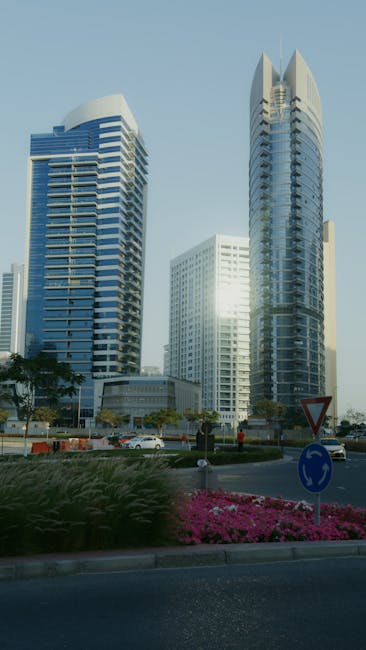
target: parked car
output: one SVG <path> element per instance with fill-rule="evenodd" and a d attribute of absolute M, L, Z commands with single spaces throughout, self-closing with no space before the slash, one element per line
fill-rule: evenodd
<path fill-rule="evenodd" d="M 104 436 L 104 439 L 106 439 L 110 445 L 111 445 L 117 448 L 122 446 L 123 443 L 129 441 L 130 439 L 135 437 L 135 434 L 131 434 L 114 432 L 114 433 Z"/>
<path fill-rule="evenodd" d="M 359 434 L 355 433 L 350 433 L 345 436 L 346 441 L 347 440 L 358 440 L 360 436 Z"/>
<path fill-rule="evenodd" d="M 320 438 L 320 442 L 325 448 L 328 452 L 332 459 L 346 460 L 346 452 L 344 444 L 339 442 L 336 438 Z"/>
<path fill-rule="evenodd" d="M 161 438 L 155 436 L 149 435 L 143 436 L 136 436 L 132 439 L 122 444 L 123 448 L 132 449 L 154 449 L 158 450 L 165 447 L 164 442 Z"/>
<path fill-rule="evenodd" d="M 134 439 L 135 437 L 136 439 L 136 434 L 133 433 L 129 434 L 122 434 L 122 433 L 118 435 L 118 442 L 119 446 L 123 446 L 124 443 Z"/>

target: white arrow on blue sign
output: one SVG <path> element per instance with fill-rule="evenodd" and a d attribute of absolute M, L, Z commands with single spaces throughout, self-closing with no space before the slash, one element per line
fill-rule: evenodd
<path fill-rule="evenodd" d="M 311 443 L 303 449 L 298 462 L 298 471 L 300 480 L 305 488 L 308 492 L 318 493 L 322 492 L 328 485 L 332 476 L 333 465 L 331 457 L 325 448 L 321 445 L 317 443 Z"/>

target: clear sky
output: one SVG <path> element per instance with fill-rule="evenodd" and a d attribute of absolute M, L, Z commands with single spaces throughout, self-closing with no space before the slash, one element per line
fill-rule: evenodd
<path fill-rule="evenodd" d="M 366 220 L 364 194 L 366 178 L 363 152 L 366 144 L 365 6 L 361 0 L 309 0 L 301 3 L 285 0 L 254 2 L 242 0 L 68 0 L 57 2 L 50 0 L 0 0 L 1 100 L 0 104 L 1 154 L 1 242 L 0 273 L 9 271 L 12 262 L 24 262 L 26 172 L 30 133 L 50 132 L 73 108 L 86 101 L 108 94 L 123 93 L 142 131 L 150 156 L 143 352 L 143 364 L 162 366 L 163 346 L 168 340 L 169 260 L 215 234 L 248 235 L 249 94 L 253 73 L 262 51 L 266 52 L 277 68 L 280 64 L 280 40 L 284 67 L 297 47 L 316 78 L 322 101 L 324 137 L 324 219 L 333 219 L 336 229 L 338 389 L 339 415 L 352 407 L 366 412 L 365 376 L 365 266 Z"/>

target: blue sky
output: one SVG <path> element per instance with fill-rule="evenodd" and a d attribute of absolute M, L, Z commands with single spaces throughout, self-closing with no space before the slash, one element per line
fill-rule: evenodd
<path fill-rule="evenodd" d="M 279 68 L 281 39 L 284 68 L 295 48 L 299 49 L 315 78 L 322 98 L 324 138 L 324 218 L 336 221 L 337 296 L 338 401 L 340 415 L 350 407 L 366 412 L 366 397 L 364 389 L 365 359 L 365 271 L 363 266 L 366 220 L 364 200 L 365 172 L 363 149 L 366 143 L 366 123 L 362 116 L 366 101 L 364 33 L 366 10 L 360 0 L 295 3 L 287 1 L 253 3 L 245 0 L 109 0 L 65 0 L 61 3 L 39 0 L 0 0 L 1 103 L 0 114 L 2 154 L 0 158 L 1 200 L 1 241 L 0 274 L 9 270 L 12 262 L 24 262 L 26 170 L 30 133 L 49 132 L 70 110 L 90 99 L 122 91 L 142 131 L 150 156 L 143 353 L 143 364 L 162 366 L 163 345 L 168 342 L 169 260 L 216 233 L 248 236 L 249 93 L 255 67 L 263 50 Z"/>

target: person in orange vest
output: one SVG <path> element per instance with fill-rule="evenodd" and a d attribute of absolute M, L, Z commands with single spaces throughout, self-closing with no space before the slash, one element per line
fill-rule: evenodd
<path fill-rule="evenodd" d="M 245 436 L 244 432 L 241 428 L 237 433 L 237 439 L 238 447 L 238 451 L 242 451 L 243 449 L 244 442 Z"/>

